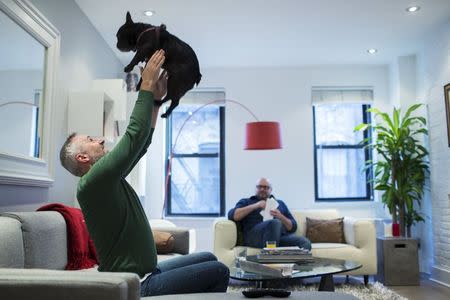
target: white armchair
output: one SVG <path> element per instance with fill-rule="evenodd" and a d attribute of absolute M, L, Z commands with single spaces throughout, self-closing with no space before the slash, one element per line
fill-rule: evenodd
<path fill-rule="evenodd" d="M 373 275 L 377 273 L 376 234 L 373 220 L 365 219 L 355 219 L 344 217 L 344 232 L 346 244 L 332 243 L 312 243 L 312 250 L 313 256 L 319 257 L 352 260 L 362 263 L 362 268 L 346 273 L 348 275 L 364 275 L 367 282 L 368 275 Z M 234 248 L 243 246 L 237 246 L 237 231 L 236 224 L 232 221 L 222 218 L 216 220 L 214 224 L 214 253 L 220 261 L 227 265 L 231 265 L 234 259 Z M 318 219 L 332 219 L 340 217 L 337 210 L 324 210 L 310 210 L 292 211 L 292 214 L 297 221 L 298 227 L 295 233 L 302 236 L 306 235 L 306 217 Z M 255 248 L 247 247 L 247 254 L 255 254 L 260 250 Z"/>

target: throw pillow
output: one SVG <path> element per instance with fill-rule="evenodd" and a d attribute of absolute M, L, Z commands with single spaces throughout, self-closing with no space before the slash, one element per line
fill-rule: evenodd
<path fill-rule="evenodd" d="M 306 237 L 313 243 L 345 243 L 344 229 L 343 218 L 340 218 L 328 220 L 313 219 L 306 217 Z"/>
<path fill-rule="evenodd" d="M 170 233 L 161 231 L 157 231 L 153 230 L 153 235 L 156 246 L 157 252 L 159 254 L 165 254 L 173 252 L 174 245 L 175 239 L 174 241 L 174 236 Z"/>

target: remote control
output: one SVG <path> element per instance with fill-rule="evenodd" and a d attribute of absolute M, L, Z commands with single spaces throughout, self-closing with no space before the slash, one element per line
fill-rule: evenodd
<path fill-rule="evenodd" d="M 248 289 L 250 290 L 246 290 L 242 291 L 243 295 L 248 298 L 256 298 L 263 297 L 267 295 L 274 297 L 280 298 L 284 298 L 290 296 L 291 292 L 284 289 Z"/>

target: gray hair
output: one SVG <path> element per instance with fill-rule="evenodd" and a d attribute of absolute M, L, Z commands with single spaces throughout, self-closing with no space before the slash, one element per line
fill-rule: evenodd
<path fill-rule="evenodd" d="M 84 171 L 81 166 L 76 159 L 76 156 L 79 152 L 79 147 L 75 144 L 72 143 L 72 140 L 76 135 L 75 131 L 74 133 L 70 134 L 61 148 L 60 153 L 60 161 L 62 166 L 72 174 L 78 177 L 84 176 Z"/>

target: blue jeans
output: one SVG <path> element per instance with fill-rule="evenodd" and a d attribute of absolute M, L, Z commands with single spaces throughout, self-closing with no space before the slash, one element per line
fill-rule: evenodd
<path fill-rule="evenodd" d="M 300 248 L 311 249 L 311 242 L 307 238 L 295 235 L 294 233 L 288 234 L 287 230 L 279 219 L 271 219 L 273 220 L 264 221 L 256 225 L 249 231 L 244 235 L 244 245 L 257 248 L 262 248 L 266 247 L 266 241 L 276 241 L 278 246 L 299 246 Z"/>
<path fill-rule="evenodd" d="M 158 264 L 156 269 L 146 280 L 141 283 L 141 297 L 171 294 L 212 292 L 226 292 L 229 280 L 229 270 L 224 264 L 220 263 L 214 255 L 208 252 L 201 252 L 177 257 L 163 261 Z"/>

